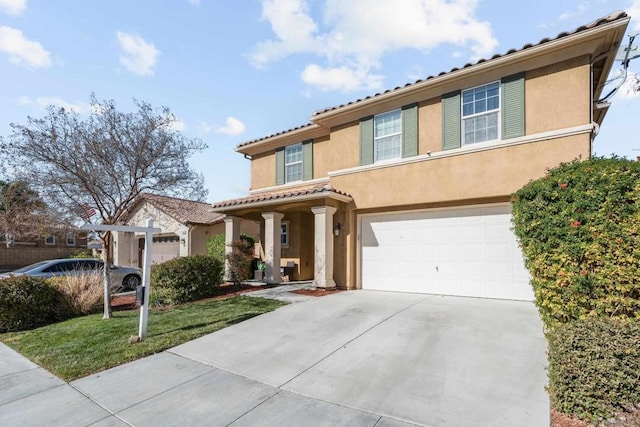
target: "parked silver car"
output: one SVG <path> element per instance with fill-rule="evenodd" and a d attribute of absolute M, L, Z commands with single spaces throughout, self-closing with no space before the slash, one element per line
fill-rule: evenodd
<path fill-rule="evenodd" d="M 0 274 L 0 279 L 12 276 L 25 275 L 36 277 L 48 278 L 58 276 L 79 275 L 94 272 L 98 272 L 102 273 L 104 263 L 100 260 L 95 259 L 75 258 L 69 258 L 67 259 L 58 259 L 41 261 L 8 273 Z M 111 287 L 112 292 L 122 292 L 133 291 L 137 286 L 141 284 L 142 270 L 138 268 L 110 265 Z"/>

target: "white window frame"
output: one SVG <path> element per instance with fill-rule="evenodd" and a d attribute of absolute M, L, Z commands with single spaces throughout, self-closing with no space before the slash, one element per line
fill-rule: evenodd
<path fill-rule="evenodd" d="M 374 153 L 374 163 L 402 158 L 402 109 L 396 109 L 381 114 L 375 115 L 373 123 L 374 131 L 373 149 Z M 376 122 L 381 119 L 387 116 L 394 115 L 399 114 L 399 131 L 381 135 L 377 135 L 377 129 Z M 389 157 L 379 158 L 379 145 L 385 140 L 398 137 L 399 143 L 396 153 Z M 396 149 L 394 146 L 394 152 Z"/>
<path fill-rule="evenodd" d="M 55 235 L 50 234 L 46 234 L 44 239 L 45 245 L 49 246 L 53 246 L 56 245 L 56 239 Z"/>
<path fill-rule="evenodd" d="M 461 134 L 462 146 L 488 142 L 496 141 L 501 139 L 501 116 L 502 102 L 501 83 L 498 79 L 497 81 L 490 82 L 470 88 L 466 89 L 461 92 L 460 110 L 461 118 Z M 496 108 L 478 113 L 473 113 L 465 115 L 464 110 L 465 104 L 464 99 L 465 92 L 473 91 L 479 88 L 486 87 L 497 84 L 498 90 L 498 106 Z M 493 114 L 497 115 L 496 124 L 497 128 L 496 133 L 496 138 L 492 139 L 488 139 L 481 141 L 476 141 L 468 142 L 466 139 L 465 124 L 466 120 L 474 120 L 480 117 L 492 115 Z"/>
<path fill-rule="evenodd" d="M 75 234 L 71 233 L 67 233 L 66 238 L 66 246 L 76 246 L 76 239 Z"/>
<path fill-rule="evenodd" d="M 285 147 L 284 160 L 284 167 L 285 183 L 289 183 L 302 181 L 304 176 L 304 162 L 303 164 L 304 157 L 302 143 L 295 144 Z M 296 165 L 300 165 L 300 174 L 299 178 L 293 179 L 289 179 L 288 169 L 291 167 Z M 288 153 L 294 149 L 299 150 L 300 159 L 294 162 L 288 162 Z"/>
<path fill-rule="evenodd" d="M 290 243 L 290 222 L 288 221 L 281 221 L 280 232 L 281 249 L 282 248 L 288 248 Z"/>

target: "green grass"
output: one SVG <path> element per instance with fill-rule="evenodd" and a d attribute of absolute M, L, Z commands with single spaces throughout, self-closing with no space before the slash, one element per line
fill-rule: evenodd
<path fill-rule="evenodd" d="M 286 304 L 280 301 L 258 298 L 238 296 L 232 298 L 202 301 L 161 310 L 150 310 L 145 341 L 129 344 L 129 337 L 138 335 L 139 310 L 114 312 L 113 318 L 104 320 L 101 314 L 76 318 L 28 331 L 0 334 L 0 341 L 6 344 L 59 377 L 69 381 L 156 353 L 255 316 L 271 311 Z"/>

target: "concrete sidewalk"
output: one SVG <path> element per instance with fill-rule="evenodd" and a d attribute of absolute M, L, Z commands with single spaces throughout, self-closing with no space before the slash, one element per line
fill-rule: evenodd
<path fill-rule="evenodd" d="M 544 389 L 545 380 L 546 346 L 537 312 L 532 303 L 379 292 L 356 291 L 339 293 L 290 305 L 166 351 L 68 384 L 30 362 L 7 347 L 0 344 L 0 426 L 61 425 L 133 426 L 155 425 L 242 425 L 447 426 L 485 425 L 498 426 L 549 426 L 549 401 Z"/>

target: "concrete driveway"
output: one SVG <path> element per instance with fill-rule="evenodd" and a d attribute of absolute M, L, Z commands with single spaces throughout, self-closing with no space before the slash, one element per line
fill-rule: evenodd
<path fill-rule="evenodd" d="M 43 421 L 52 424 L 66 419 L 59 416 L 65 405 L 84 414 L 82 423 L 72 425 L 223 425 L 244 426 L 267 425 L 427 426 L 549 426 L 549 402 L 545 390 L 546 345 L 537 311 L 533 303 L 353 290 L 287 306 L 174 348 L 166 352 L 66 384 L 52 383 L 48 390 L 3 404 L 0 398 L 0 425 L 37 425 Z M 46 418 L 47 410 L 58 418 Z"/>

